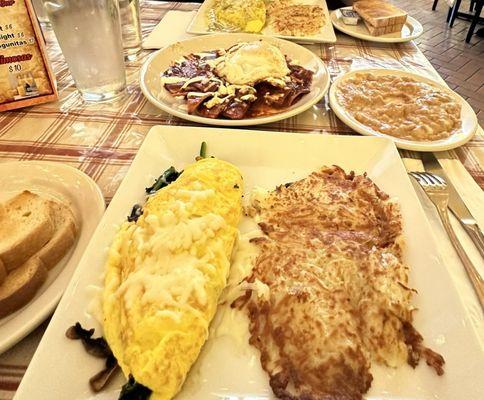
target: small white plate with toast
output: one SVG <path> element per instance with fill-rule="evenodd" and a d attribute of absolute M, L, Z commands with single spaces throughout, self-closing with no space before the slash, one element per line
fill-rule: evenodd
<path fill-rule="evenodd" d="M 41 161 L 14 162 L 0 163 L 0 186 L 2 190 L 0 196 L 0 229 L 9 230 L 0 235 L 0 270 L 0 350 L 0 354 L 19 341 L 39 325 L 54 310 L 76 267 L 92 234 L 104 212 L 105 204 L 103 196 L 99 188 L 92 179 L 79 170 L 63 164 Z"/>
<path fill-rule="evenodd" d="M 367 41 L 385 43 L 399 43 L 411 41 L 419 37 L 423 32 L 423 26 L 414 18 L 408 15 L 405 23 L 399 32 L 390 33 L 377 36 L 371 34 L 360 17 L 359 22 L 355 25 L 349 25 L 344 23 L 342 17 L 341 10 L 352 10 L 352 7 L 344 7 L 337 10 L 332 11 L 330 15 L 333 26 L 338 30 L 350 36 Z"/>

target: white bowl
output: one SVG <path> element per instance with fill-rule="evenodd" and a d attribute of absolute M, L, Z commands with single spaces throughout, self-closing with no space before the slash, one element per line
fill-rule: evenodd
<path fill-rule="evenodd" d="M 449 150 L 461 146 L 467 142 L 473 137 L 477 130 L 478 125 L 477 116 L 469 104 L 459 95 L 447 87 L 425 76 L 407 71 L 378 68 L 376 69 L 364 69 L 352 71 L 338 77 L 332 84 L 329 95 L 330 103 L 331 108 L 340 120 L 360 134 L 371 136 L 379 136 L 388 138 L 394 141 L 395 145 L 402 149 L 427 152 Z M 452 133 L 448 138 L 431 141 L 420 141 L 404 139 L 380 133 L 356 120 L 345 108 L 340 105 L 336 97 L 339 84 L 358 73 L 371 73 L 378 76 L 392 74 L 411 78 L 419 82 L 423 82 L 431 85 L 452 96 L 461 106 L 461 115 L 462 127 L 458 132 Z"/>

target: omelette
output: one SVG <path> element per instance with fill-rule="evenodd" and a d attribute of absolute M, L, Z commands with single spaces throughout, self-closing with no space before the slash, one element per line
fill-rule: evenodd
<path fill-rule="evenodd" d="M 230 267 L 230 259 L 237 236 L 237 226 L 241 217 L 242 177 L 238 169 L 229 163 L 213 158 L 205 158 L 187 166 L 178 179 L 149 197 L 137 221 L 125 222 L 120 228 L 110 248 L 106 265 L 105 286 L 103 296 L 104 326 L 105 337 L 125 376 L 133 376 L 136 382 L 152 390 L 150 400 L 165 400 L 173 398 L 181 388 L 190 369 L 208 336 L 210 322 L 215 314 L 219 298 L 226 284 Z"/>

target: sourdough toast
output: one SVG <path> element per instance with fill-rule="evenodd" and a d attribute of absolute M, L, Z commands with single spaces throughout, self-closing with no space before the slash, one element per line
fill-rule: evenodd
<path fill-rule="evenodd" d="M 0 261 L 0 286 L 6 278 L 7 272 L 1 260 Z"/>
<path fill-rule="evenodd" d="M 29 302 L 34 296 L 37 291 L 44 282 L 47 276 L 47 271 L 42 262 L 38 257 L 32 257 L 21 266 L 9 272 L 4 281 L 0 286 L 0 318 L 1 318 L 17 310 Z"/>
<path fill-rule="evenodd" d="M 47 271 L 55 266 L 68 252 L 73 245 L 78 231 L 73 213 L 68 206 L 56 201 L 47 199 L 28 191 L 24 191 L 0 207 L 0 319 L 27 304 L 34 296 L 47 277 Z"/>
<path fill-rule="evenodd" d="M 398 24 L 379 27 L 375 27 L 364 21 L 365 25 L 372 36 L 379 36 L 392 33 L 401 32 L 404 25 L 404 23 Z"/>
<path fill-rule="evenodd" d="M 385 1 L 377 0 L 360 0 L 354 3 L 353 8 L 361 17 L 365 22 L 375 28 L 396 25 L 405 23 L 407 18 L 407 13 L 390 3 Z"/>
<path fill-rule="evenodd" d="M 40 196 L 29 191 L 24 191 L 8 201 L 2 208 L 2 212 L 0 216 L 0 259 L 8 272 L 20 266 L 36 253 L 51 239 L 54 234 L 54 222 L 52 216 L 52 209 L 48 201 Z"/>
<path fill-rule="evenodd" d="M 55 228 L 55 232 L 53 236 L 45 246 L 36 254 L 43 262 L 47 270 L 52 269 L 67 253 L 74 243 L 77 233 L 77 229 L 74 217 L 70 209 L 63 204 L 51 201 L 50 204 L 52 208 Z"/>

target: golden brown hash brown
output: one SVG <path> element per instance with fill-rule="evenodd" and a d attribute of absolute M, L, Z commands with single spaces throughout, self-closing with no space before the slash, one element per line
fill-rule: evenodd
<path fill-rule="evenodd" d="M 260 251 L 247 282 L 259 281 L 268 286 L 270 295 L 263 297 L 249 290 L 232 305 L 248 312 L 250 323 L 250 343 L 261 351 L 261 365 L 270 376 L 270 384 L 276 396 L 282 399 L 307 400 L 336 399 L 359 400 L 370 387 L 372 380 L 370 370 L 371 360 L 395 367 L 407 362 L 414 367 L 422 356 L 441 376 L 445 359 L 422 345 L 423 339 L 413 327 L 411 298 L 413 291 L 408 285 L 408 268 L 402 261 L 402 227 L 399 207 L 365 175 L 347 174 L 337 166 L 324 168 L 295 183 L 280 186 L 262 199 L 254 198 L 248 212 L 257 219 L 264 235 L 254 240 Z"/>

